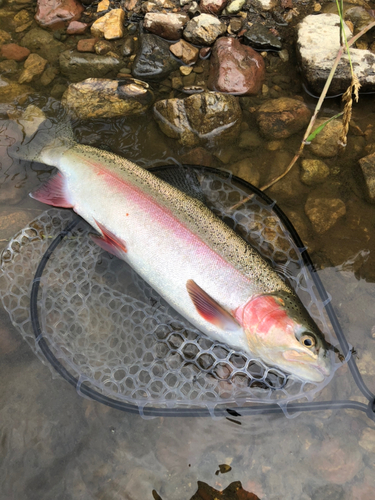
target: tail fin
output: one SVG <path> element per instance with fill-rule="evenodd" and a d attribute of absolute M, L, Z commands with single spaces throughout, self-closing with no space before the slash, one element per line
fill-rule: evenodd
<path fill-rule="evenodd" d="M 31 105 L 25 110 L 22 116 L 14 121 L 14 126 L 18 128 L 22 135 L 21 142 L 17 142 L 8 149 L 8 153 L 12 158 L 43 162 L 53 165 L 52 156 L 58 157 L 65 151 L 74 145 L 74 141 L 72 129 L 69 121 L 66 115 L 57 117 L 53 119 L 47 118 L 41 110 L 35 106 Z"/>

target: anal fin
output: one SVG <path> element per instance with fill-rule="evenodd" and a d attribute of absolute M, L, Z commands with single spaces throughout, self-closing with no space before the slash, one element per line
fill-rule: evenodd
<path fill-rule="evenodd" d="M 65 182 L 66 182 L 64 176 L 59 172 L 51 178 L 30 194 L 31 197 L 43 203 L 58 207 L 67 208 L 73 208 L 73 205 L 67 198 Z"/>
<path fill-rule="evenodd" d="M 235 331 L 241 327 L 234 317 L 211 297 L 198 285 L 192 280 L 187 280 L 186 287 L 189 295 L 198 313 L 207 321 L 221 329 L 231 331 Z"/>
<path fill-rule="evenodd" d="M 95 219 L 95 222 L 99 228 L 102 233 L 102 236 L 90 234 L 91 239 L 99 246 L 104 250 L 116 256 L 121 259 L 124 259 L 127 249 L 125 243 L 119 239 L 119 238 L 97 221 Z"/>

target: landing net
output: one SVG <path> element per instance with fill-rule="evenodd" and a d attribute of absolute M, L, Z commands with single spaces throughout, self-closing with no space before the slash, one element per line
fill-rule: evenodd
<path fill-rule="evenodd" d="M 13 323 L 38 357 L 54 371 L 39 346 L 42 338 L 52 355 L 76 381 L 77 392 L 85 387 L 115 402 L 136 407 L 142 414 L 143 408 L 206 408 L 212 413 L 217 406 L 242 406 L 255 402 L 285 404 L 292 401 L 312 400 L 315 394 L 329 383 L 340 364 L 332 351 L 333 370 L 331 376 L 321 383 L 307 383 L 276 368 L 267 366 L 261 361 L 206 337 L 176 312 L 124 262 L 106 253 L 93 243 L 89 235 L 93 228 L 81 220 L 52 253 L 40 279 L 37 309 L 42 335 L 35 336 L 30 315 L 30 295 L 36 269 L 52 240 L 77 216 L 70 210 L 50 209 L 40 215 L 13 238 L 1 256 L 0 281 L 1 300 Z M 301 257 L 301 252 L 272 208 L 256 195 L 234 212 L 230 208 L 249 194 L 251 186 L 227 174 L 191 166 L 196 172 L 206 204 L 275 266 L 294 289 L 330 343 L 337 346 L 332 328 L 326 317 L 324 307 Z"/>

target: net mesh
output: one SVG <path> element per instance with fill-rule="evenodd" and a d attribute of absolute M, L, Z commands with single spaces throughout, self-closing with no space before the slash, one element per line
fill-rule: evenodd
<path fill-rule="evenodd" d="M 77 387 L 78 392 L 82 383 L 107 397 L 135 405 L 140 409 L 148 405 L 155 407 L 206 407 L 211 410 L 217 405 L 243 405 L 253 402 L 276 402 L 281 405 L 293 400 L 304 398 L 310 399 L 329 382 L 340 363 L 335 363 L 330 377 L 320 384 L 305 382 L 266 365 L 260 360 L 232 349 L 226 345 L 209 339 L 179 315 L 145 282 L 125 263 L 103 251 L 93 243 L 89 236 L 91 228 L 82 220 L 51 255 L 41 278 L 38 300 L 38 308 L 43 337 L 57 360 L 78 380 Z M 248 195 L 232 179 L 212 173 L 198 172 L 199 181 L 209 207 L 278 268 L 296 291 L 310 313 L 332 344 L 337 344 L 325 315 L 324 306 L 319 298 L 294 242 L 280 220 L 262 199 L 256 196 L 234 212 L 229 208 Z M 1 300 L 13 323 L 37 355 L 46 362 L 34 335 L 29 312 L 31 287 L 38 264 L 54 237 L 77 216 L 69 210 L 50 209 L 42 214 L 16 235 L 2 253 L 0 280 Z"/>

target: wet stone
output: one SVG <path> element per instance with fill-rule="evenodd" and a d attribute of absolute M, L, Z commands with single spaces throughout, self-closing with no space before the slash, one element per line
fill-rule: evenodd
<path fill-rule="evenodd" d="M 277 51 L 282 49 L 282 45 L 279 39 L 274 35 L 264 26 L 260 24 L 254 24 L 245 32 L 244 37 L 244 43 L 256 49 L 263 50 L 277 50 Z"/>
<path fill-rule="evenodd" d="M 43 86 L 47 86 L 52 82 L 59 72 L 60 71 L 56 68 L 50 66 L 44 71 L 40 79 L 40 81 Z"/>
<path fill-rule="evenodd" d="M 37 11 L 35 17 L 36 20 L 39 25 L 45 28 L 56 29 L 64 28 L 69 22 L 79 20 L 84 9 L 82 5 L 76 0 L 38 0 L 37 5 Z"/>
<path fill-rule="evenodd" d="M 170 73 L 178 68 L 179 64 L 170 53 L 169 44 L 155 35 L 149 34 L 145 34 L 140 37 L 140 42 L 137 54 L 133 64 L 132 71 L 133 76 L 136 78 L 153 81 L 159 81 L 164 79 L 169 76 Z"/>
<path fill-rule="evenodd" d="M 86 23 L 79 22 L 77 21 L 72 21 L 74 22 L 70 22 L 66 32 L 70 35 L 76 35 L 85 33 L 89 25 Z"/>
<path fill-rule="evenodd" d="M 339 138 L 341 134 L 342 130 L 342 124 L 340 120 L 333 120 L 327 124 L 320 133 L 316 136 L 308 147 L 316 156 L 323 158 L 327 158 L 332 157 L 337 155 L 339 150 Z M 327 119 L 326 118 L 322 119 L 318 119 L 315 124 L 315 128 L 319 127 Z"/>
<path fill-rule="evenodd" d="M 181 38 L 183 29 L 188 21 L 189 19 L 188 15 L 181 13 L 177 14 L 173 13 L 146 13 L 144 20 L 144 28 L 150 32 L 163 38 L 170 40 L 177 40 Z"/>
<path fill-rule="evenodd" d="M 16 61 L 12 60 L 7 60 L 0 62 L 0 73 L 1 75 L 5 75 L 7 74 L 11 75 L 17 72 L 18 70 L 18 65 Z"/>
<path fill-rule="evenodd" d="M 258 109 L 257 118 L 257 122 L 261 132 L 266 138 L 273 139 L 284 139 L 301 130 L 307 126 L 311 117 L 311 113 L 307 106 L 302 102 L 295 99 L 282 97 L 278 99 L 269 100 Z"/>
<path fill-rule="evenodd" d="M 183 33 L 183 37 L 188 41 L 194 44 L 201 45 L 211 45 L 220 36 L 226 32 L 226 26 L 222 23 L 215 16 L 208 14 L 202 14 L 196 17 L 195 17 L 188 22 Z"/>
<path fill-rule="evenodd" d="M 10 41 L 11 41 L 12 37 L 11 36 L 8 32 L 5 31 L 0 29 L 0 45 L 1 45 Z"/>
<path fill-rule="evenodd" d="M 14 25 L 18 27 L 19 26 L 21 26 L 27 23 L 31 20 L 31 14 L 25 9 L 23 9 L 14 16 L 13 21 Z"/>
<path fill-rule="evenodd" d="M 123 24 L 125 17 L 125 12 L 121 9 L 114 9 L 109 12 L 95 21 L 91 27 L 91 32 L 94 37 L 103 37 L 108 40 L 123 38 L 124 32 Z"/>
<path fill-rule="evenodd" d="M 183 63 L 187 64 L 191 64 L 196 62 L 198 58 L 199 53 L 199 49 L 195 47 L 184 40 L 182 39 L 175 44 L 170 45 L 169 49 L 177 58 L 181 59 Z"/>
<path fill-rule="evenodd" d="M 112 49 L 112 45 L 108 42 L 104 40 L 100 40 L 96 42 L 94 49 L 96 54 L 99 55 L 104 55 L 111 51 Z"/>
<path fill-rule="evenodd" d="M 154 115 L 157 122 L 162 131 L 169 137 L 177 139 L 183 146 L 196 146 L 200 144 L 212 143 L 213 144 L 234 139 L 238 134 L 242 117 L 238 99 L 234 96 L 210 92 L 202 92 L 204 93 L 195 94 L 185 99 L 169 99 L 158 101 L 154 106 Z M 224 124 L 228 126 L 223 127 Z"/>
<path fill-rule="evenodd" d="M 1 86 L 0 99 L 0 103 L 4 103 L 11 104 L 21 103 L 25 101 L 27 97 L 33 93 L 33 90 L 29 87 L 25 85 L 20 85 L 17 83 L 8 81 L 4 78 L 0 79 Z"/>
<path fill-rule="evenodd" d="M 94 38 L 90 38 L 92 39 L 83 39 L 78 41 L 77 46 L 77 50 L 80 52 L 89 52 L 94 53 L 95 51 L 95 45 L 98 39 Z"/>
<path fill-rule="evenodd" d="M 212 165 L 213 158 L 212 154 L 202 147 L 198 147 L 191 150 L 185 154 L 181 158 L 181 162 L 187 164 L 207 166 L 208 167 Z"/>
<path fill-rule="evenodd" d="M 227 4 L 228 0 L 201 0 L 199 4 L 199 7 L 202 13 L 212 14 L 216 15 L 220 14 Z"/>
<path fill-rule="evenodd" d="M 95 54 L 72 51 L 65 51 L 60 56 L 60 69 L 62 74 L 67 77 L 70 81 L 75 82 L 81 81 L 88 78 L 99 78 L 115 76 L 120 68 L 122 63 L 117 56 L 110 54 L 103 56 L 99 56 Z"/>
<path fill-rule="evenodd" d="M 265 74 L 265 66 L 263 58 L 252 49 L 241 44 L 237 39 L 222 37 L 216 41 L 212 51 L 210 70 L 208 82 L 208 88 L 217 91 L 245 95 L 250 95 L 257 94 L 261 89 Z"/>
<path fill-rule="evenodd" d="M 36 54 L 30 54 L 24 64 L 24 69 L 21 74 L 19 78 L 19 82 L 20 84 L 24 83 L 28 83 L 32 81 L 35 77 L 41 75 L 43 72 L 48 61 Z"/>
<path fill-rule="evenodd" d="M 132 36 L 129 36 L 124 42 L 123 47 L 122 45 L 121 53 L 123 57 L 128 57 L 133 53 L 134 49 L 134 40 Z"/>
<path fill-rule="evenodd" d="M 254 166 L 252 158 L 245 158 L 237 162 L 232 165 L 233 173 L 237 176 L 255 186 L 258 187 L 260 182 L 260 173 L 256 166 Z"/>
<path fill-rule="evenodd" d="M 70 85 L 64 95 L 62 101 L 64 107 L 70 116 L 81 119 L 110 118 L 120 116 L 128 116 L 144 112 L 153 102 L 153 94 L 146 83 L 129 78 L 125 83 L 115 80 L 91 78 L 82 82 Z"/>
<path fill-rule="evenodd" d="M 5 44 L 1 46 L 0 52 L 1 56 L 9 60 L 13 60 L 19 62 L 24 61 L 30 54 L 30 50 L 26 48 L 13 43 L 11 44 Z"/>
<path fill-rule="evenodd" d="M 20 43 L 23 47 L 27 47 L 32 52 L 36 53 L 51 63 L 57 62 L 60 53 L 64 48 L 64 44 L 56 40 L 51 33 L 39 28 L 34 28 L 25 34 Z"/>
<path fill-rule="evenodd" d="M 301 161 L 301 181 L 308 186 L 312 186 L 316 184 L 322 183 L 329 176 L 330 172 L 328 166 L 324 162 L 320 160 L 310 159 L 306 159 Z"/>
<path fill-rule="evenodd" d="M 233 0 L 227 5 L 226 10 L 226 12 L 231 15 L 239 13 L 245 4 L 246 2 L 246 0 Z"/>
<path fill-rule="evenodd" d="M 55 98 L 56 99 L 61 99 L 62 96 L 67 89 L 67 85 L 56 83 L 52 88 L 50 93 L 51 97 Z"/>
<path fill-rule="evenodd" d="M 364 178 L 366 186 L 368 199 L 371 203 L 375 203 L 375 153 L 373 153 L 361 159 L 360 158 L 359 162 Z"/>
<path fill-rule="evenodd" d="M 335 198 L 324 198 L 312 196 L 307 199 L 305 207 L 305 212 L 313 226 L 314 230 L 319 234 L 322 234 L 329 230 L 336 223 L 338 219 L 345 215 L 346 211 L 345 203 L 341 199 Z"/>

